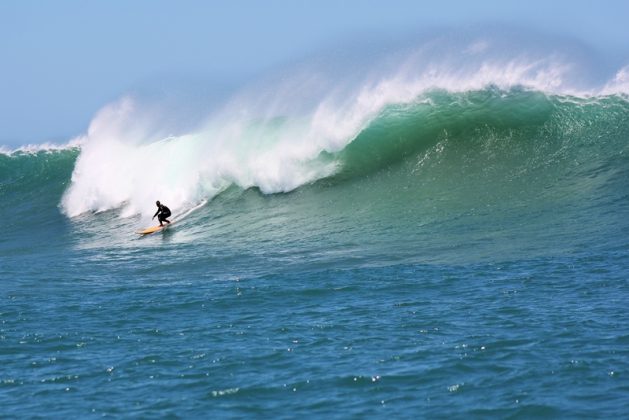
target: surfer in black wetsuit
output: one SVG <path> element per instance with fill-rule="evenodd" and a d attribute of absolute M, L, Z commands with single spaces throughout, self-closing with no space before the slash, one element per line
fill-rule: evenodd
<path fill-rule="evenodd" d="M 153 215 L 153 219 L 157 216 L 160 223 L 160 226 L 163 226 L 163 222 L 165 221 L 169 224 L 171 223 L 167 218 L 171 216 L 171 212 L 169 208 L 166 206 L 160 203 L 160 201 L 156 201 L 156 206 L 157 204 L 158 209 L 154 216 Z"/>

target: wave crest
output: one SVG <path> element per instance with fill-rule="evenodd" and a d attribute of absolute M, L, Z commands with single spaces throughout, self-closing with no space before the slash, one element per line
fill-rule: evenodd
<path fill-rule="evenodd" d="M 626 87 L 626 70 L 619 71 L 614 80 L 599 88 L 581 87 L 576 83 L 581 71 L 575 61 L 556 51 L 511 50 L 505 53 L 506 47 L 498 41 L 481 37 L 456 45 L 440 40 L 432 40 L 409 52 L 378 57 L 377 63 L 359 70 L 354 67 L 349 71 L 322 71 L 314 66 L 305 66 L 278 81 L 265 81 L 234 96 L 220 111 L 213 113 L 202 127 L 181 135 L 167 136 L 160 124 L 160 115 L 142 108 L 131 97 L 104 108 L 95 118 L 86 135 L 79 139 L 81 150 L 70 185 L 62 201 L 64 212 L 69 216 L 121 207 L 124 215 L 153 213 L 151 203 L 158 199 L 168 203 L 174 210 L 183 209 L 214 196 L 233 184 L 243 188 L 257 187 L 264 193 L 285 192 L 337 173 L 345 165 L 366 158 L 346 158 L 362 148 L 367 132 L 375 132 L 379 119 L 390 105 L 430 103 L 436 99 L 430 92 L 441 91 L 453 93 L 478 92 L 493 88 L 503 93 L 516 89 L 539 92 L 543 95 L 570 95 L 583 98 L 621 93 Z M 439 125 L 433 119 L 414 123 L 421 132 L 421 125 Z M 360 138 L 364 139 L 352 146 L 353 141 Z"/>

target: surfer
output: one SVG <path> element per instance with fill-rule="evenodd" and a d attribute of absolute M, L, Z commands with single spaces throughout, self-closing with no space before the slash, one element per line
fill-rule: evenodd
<path fill-rule="evenodd" d="M 171 216 L 171 212 L 169 208 L 166 206 L 160 203 L 160 201 L 156 201 L 156 206 L 157 204 L 158 209 L 154 216 L 153 215 L 153 219 L 157 216 L 160 223 L 160 226 L 163 226 L 163 222 L 165 221 L 169 224 L 171 223 L 167 218 Z"/>

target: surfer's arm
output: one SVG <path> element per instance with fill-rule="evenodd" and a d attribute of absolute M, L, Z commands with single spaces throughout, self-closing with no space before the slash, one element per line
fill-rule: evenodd
<path fill-rule="evenodd" d="M 158 208 L 158 209 L 154 215 L 153 218 L 157 216 L 159 213 L 161 209 Z"/>

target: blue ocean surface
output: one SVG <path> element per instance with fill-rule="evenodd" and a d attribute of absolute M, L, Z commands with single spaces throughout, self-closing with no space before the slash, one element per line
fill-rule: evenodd
<path fill-rule="evenodd" d="M 621 90 L 579 95 L 558 92 L 520 81 L 507 86 L 482 80 L 454 90 L 433 81 L 425 86 L 382 84 L 339 102 L 319 101 L 310 111 L 276 112 L 233 119 L 223 115 L 198 132 L 161 138 L 145 126 L 127 125 L 125 114 L 133 107 L 125 101 L 100 113 L 81 142 L 63 147 L 22 148 L 0 154 L 0 353 L 0 417 L 80 417 L 363 418 L 368 416 L 402 418 L 623 418 L 629 414 L 629 101 Z M 156 198 L 172 208 L 174 224 L 162 232 L 142 237 L 135 232 L 150 225 Z M 383 92 L 401 91 L 379 102 Z"/>

